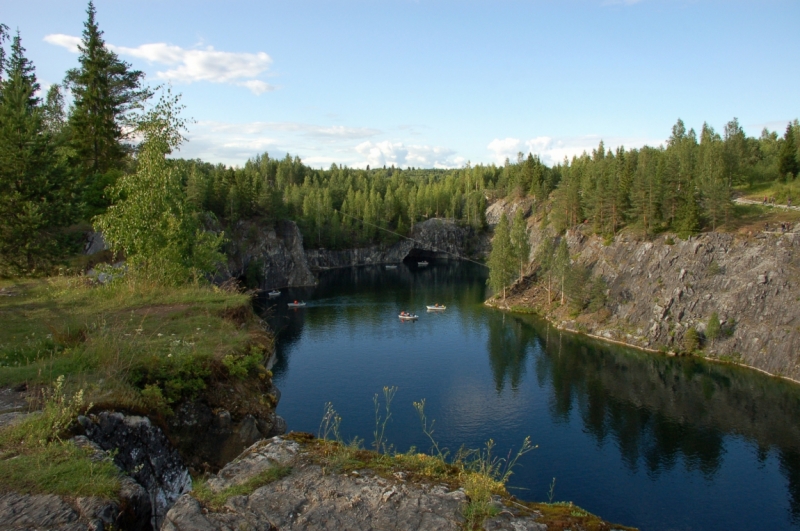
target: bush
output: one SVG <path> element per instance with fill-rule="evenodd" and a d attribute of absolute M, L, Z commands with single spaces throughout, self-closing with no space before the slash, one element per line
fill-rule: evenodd
<path fill-rule="evenodd" d="M 719 318 L 717 312 L 713 312 L 711 315 L 707 324 L 705 334 L 707 338 L 713 342 L 720 334 L 721 330 L 721 326 Z"/>
<path fill-rule="evenodd" d="M 686 332 L 684 336 L 683 342 L 684 352 L 691 354 L 698 350 L 700 345 L 700 339 L 699 335 L 697 331 L 694 327 L 690 327 Z"/>

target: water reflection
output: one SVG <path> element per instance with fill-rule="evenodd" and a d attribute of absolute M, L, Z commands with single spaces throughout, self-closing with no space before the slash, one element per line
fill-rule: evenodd
<path fill-rule="evenodd" d="M 514 476 L 515 485 L 529 489 L 518 495 L 542 500 L 551 476 L 558 475 L 565 495 L 610 518 L 653 529 L 725 528 L 757 529 L 763 524 L 778 528 L 800 523 L 800 386 L 737 367 L 708 363 L 700 359 L 674 358 L 612 346 L 587 338 L 564 334 L 533 317 L 506 314 L 485 308 L 485 270 L 469 264 L 443 262 L 421 269 L 409 264 L 390 271 L 378 266 L 331 271 L 321 275 L 317 288 L 288 290 L 276 300 L 263 301 L 269 323 L 280 332 L 274 371 L 285 399 L 279 409 L 294 429 L 317 430 L 322 403 L 332 400 L 357 436 L 370 439 L 370 397 L 384 385 L 399 385 L 408 400 L 428 399 L 430 417 L 438 419 L 437 434 L 447 446 L 479 445 L 492 436 L 502 453 L 529 434 L 542 446 L 540 456 L 531 454 L 526 466 Z M 428 442 L 409 433 L 418 431 L 417 417 L 397 407 L 395 442 L 400 449 Z M 397 311 L 408 310 L 423 314 L 417 323 L 397 323 Z M 438 302 L 449 306 L 442 314 L 424 314 L 424 305 Z M 296 299 L 308 300 L 306 309 L 288 310 L 285 302 Z M 629 505 L 664 500 L 637 512 Z M 604 488 L 628 497 L 630 501 L 604 495 Z M 583 485 L 589 469 L 595 484 Z M 735 514 L 723 523 L 719 512 Z M 569 475 L 578 479 L 567 487 Z"/>
<path fill-rule="evenodd" d="M 702 360 L 661 356 L 612 347 L 589 339 L 563 334 L 531 319 L 526 321 L 527 326 L 507 326 L 504 331 L 517 337 L 503 340 L 507 347 L 525 353 L 531 333 L 544 340 L 534 363 L 539 384 L 552 386 L 550 411 L 554 420 L 567 423 L 573 410 L 577 409 L 586 432 L 592 435 L 599 446 L 613 440 L 626 467 L 635 473 L 642 466 L 654 479 L 681 463 L 689 471 L 698 471 L 710 482 L 719 470 L 725 456 L 725 435 L 740 435 L 758 446 L 758 460 L 765 461 L 770 449 L 778 450 L 782 471 L 788 480 L 793 520 L 800 518 L 800 392 L 796 385 L 737 367 L 709 363 Z M 513 383 L 524 369 L 513 365 L 524 363 L 524 355 L 499 357 L 492 353 L 491 358 L 496 382 L 508 377 Z M 524 320 L 514 316 L 508 320 Z"/>

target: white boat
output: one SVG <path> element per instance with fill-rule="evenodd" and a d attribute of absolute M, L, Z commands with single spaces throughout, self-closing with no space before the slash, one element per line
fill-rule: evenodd
<path fill-rule="evenodd" d="M 397 269 L 397 265 L 387 265 L 386 264 L 385 269 Z"/>
<path fill-rule="evenodd" d="M 418 266 L 423 267 L 428 265 L 430 264 L 426 261 L 421 261 L 417 263 Z"/>
<path fill-rule="evenodd" d="M 427 310 L 430 311 L 444 311 L 447 307 L 443 305 L 434 304 L 436 305 L 430 305 L 426 306 Z"/>
<path fill-rule="evenodd" d="M 280 290 L 273 290 L 268 292 L 269 297 L 276 297 L 280 295 L 281 294 Z"/>
<path fill-rule="evenodd" d="M 419 317 L 415 314 L 402 314 L 402 313 L 398 316 L 400 320 L 405 321 L 411 321 L 419 319 L 417 318 Z"/>
<path fill-rule="evenodd" d="M 290 302 L 288 303 L 288 307 L 293 308 L 303 307 L 306 306 L 306 303 L 302 301 L 293 301 L 295 302 Z"/>

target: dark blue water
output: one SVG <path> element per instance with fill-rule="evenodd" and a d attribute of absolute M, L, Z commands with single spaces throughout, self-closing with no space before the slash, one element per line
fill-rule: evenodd
<path fill-rule="evenodd" d="M 440 444 L 454 451 L 463 446 L 476 448 L 493 438 L 502 456 L 529 435 L 539 448 L 523 457 L 510 482 L 511 492 L 526 500 L 547 501 L 551 480 L 555 478 L 554 500 L 570 500 L 605 519 L 647 530 L 771 530 L 800 528 L 800 386 L 741 368 L 639 352 L 562 333 L 533 318 L 506 314 L 481 306 L 487 295 L 484 268 L 468 263 L 440 262 L 423 269 L 404 264 L 394 271 L 375 266 L 331 271 L 321 275 L 319 287 L 292 290 L 269 303 L 268 320 L 279 331 L 277 355 L 273 371 L 282 396 L 278 410 L 292 430 L 317 433 L 327 401 L 341 414 L 343 438 L 360 437 L 370 446 L 375 426 L 372 397 L 386 386 L 397 386 L 387 438 L 399 450 L 431 448 L 411 402 L 425 398 L 428 417 L 436 420 L 434 436 Z M 403 323 L 396 317 L 402 309 L 418 313 L 419 321 Z M 425 313 L 425 305 L 437 302 L 448 306 L 444 313 Z M 308 307 L 298 310 L 286 309 L 289 299 L 306 299 Z"/>

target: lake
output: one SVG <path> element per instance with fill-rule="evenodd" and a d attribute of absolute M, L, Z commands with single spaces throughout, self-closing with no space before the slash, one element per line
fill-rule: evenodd
<path fill-rule="evenodd" d="M 412 402 L 425 398 L 427 419 L 435 419 L 434 437 L 440 446 L 456 451 L 459 447 L 478 448 L 491 438 L 497 444 L 497 455 L 507 455 L 529 435 L 538 448 L 522 457 L 510 481 L 508 491 L 525 500 L 547 501 L 553 484 L 553 501 L 571 501 L 607 520 L 648 530 L 771 530 L 800 528 L 800 386 L 736 366 L 642 352 L 559 331 L 536 318 L 504 313 L 481 305 L 489 295 L 484 267 L 467 262 L 438 261 L 424 268 L 408 262 L 395 269 L 372 266 L 322 272 L 318 287 L 288 289 L 279 298 L 263 301 L 264 315 L 278 334 L 273 380 L 282 393 L 278 411 L 291 430 L 317 433 L 328 401 L 341 416 L 344 440 L 360 437 L 370 447 L 375 427 L 373 399 L 386 385 L 397 387 L 385 436 L 396 450 L 431 450 Z M 418 313 L 418 322 L 400 322 L 399 311 Z M 426 313 L 426 304 L 446 304 L 445 312 Z M 306 308 L 287 309 L 287 301 L 305 299 Z"/>

